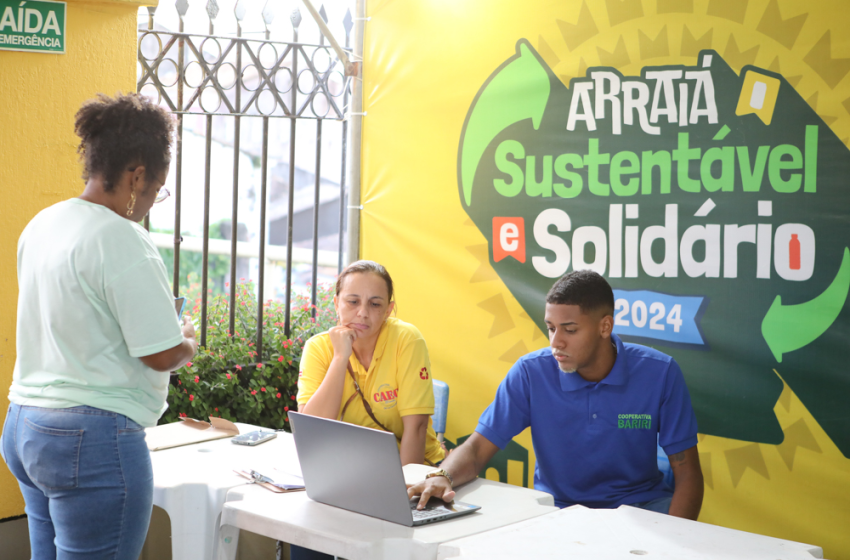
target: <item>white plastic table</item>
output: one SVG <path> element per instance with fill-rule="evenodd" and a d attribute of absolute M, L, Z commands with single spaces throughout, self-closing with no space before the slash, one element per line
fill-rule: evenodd
<path fill-rule="evenodd" d="M 615 510 L 589 509 L 582 506 L 574 506 L 557 512 L 487 532 L 440 544 L 437 556 L 438 560 L 502 560 L 522 558 L 541 560 L 569 558 L 583 560 L 635 560 L 643 556 L 654 559 L 687 560 L 807 560 L 824 557 L 820 547 L 744 532 L 624 506 Z"/>
<path fill-rule="evenodd" d="M 279 432 L 278 437 L 268 442 L 252 447 L 232 444 L 228 438 L 151 452 L 154 481 L 153 503 L 167 512 L 170 517 L 172 560 L 212 560 L 215 556 L 220 515 L 229 489 L 247 484 L 247 480 L 233 472 L 234 468 L 250 468 L 271 463 L 280 464 L 295 457 L 294 442 L 290 434 Z M 245 424 L 237 424 L 241 434 L 261 428 Z"/>
<path fill-rule="evenodd" d="M 222 514 L 219 538 L 219 559 L 235 560 L 240 529 L 351 560 L 435 560 L 439 543 L 479 533 L 556 511 L 552 496 L 546 493 L 482 479 L 477 479 L 457 489 L 457 500 L 483 506 L 479 512 L 449 520 L 418 527 L 407 527 L 315 502 L 309 499 L 305 492 L 274 494 L 255 485 L 230 489 Z M 409 464 L 405 469 L 407 482 L 418 480 L 434 468 Z M 410 477 L 411 468 L 418 476 Z"/>

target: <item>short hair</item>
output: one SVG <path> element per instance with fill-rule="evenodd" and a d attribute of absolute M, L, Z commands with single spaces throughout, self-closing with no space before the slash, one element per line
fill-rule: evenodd
<path fill-rule="evenodd" d="M 172 115 L 143 96 L 136 93 L 119 94 L 112 98 L 102 94 L 84 103 L 75 115 L 75 132 L 81 140 L 77 150 L 84 165 L 83 180 L 87 181 L 93 175 L 102 175 L 104 179 L 104 191 L 111 192 L 124 171 L 131 165 L 140 164 L 148 170 L 147 183 L 152 184 L 154 177 L 161 176 L 171 161 L 170 152 L 174 123 Z"/>
<path fill-rule="evenodd" d="M 335 295 L 339 295 L 345 278 L 350 274 L 365 273 L 374 273 L 381 277 L 386 282 L 388 293 L 388 302 L 391 302 L 393 297 L 393 282 L 388 272 L 381 264 L 368 260 L 359 260 L 348 265 L 338 276 L 335 287 Z"/>
<path fill-rule="evenodd" d="M 569 273 L 557 280 L 547 294 L 546 302 L 550 304 L 573 305 L 579 306 L 582 313 L 586 314 L 596 311 L 603 311 L 607 314 L 614 314 L 614 299 L 613 290 L 603 276 L 591 270 L 577 270 Z"/>

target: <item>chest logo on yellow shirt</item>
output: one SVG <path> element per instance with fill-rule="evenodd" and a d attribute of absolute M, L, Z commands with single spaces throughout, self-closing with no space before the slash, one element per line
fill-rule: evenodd
<path fill-rule="evenodd" d="M 378 387 L 378 391 L 373 394 L 373 400 L 376 404 L 380 404 L 385 410 L 390 409 L 396 406 L 398 392 L 398 388 L 393 388 L 388 384 L 383 384 Z"/>

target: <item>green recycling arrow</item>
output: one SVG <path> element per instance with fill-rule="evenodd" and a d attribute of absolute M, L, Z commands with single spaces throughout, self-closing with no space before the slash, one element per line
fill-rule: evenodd
<path fill-rule="evenodd" d="M 473 181 L 480 159 L 490 142 L 503 130 L 514 123 L 531 118 L 535 131 L 539 128 L 550 91 L 550 81 L 546 70 L 527 41 L 523 39 L 517 43 L 517 54 L 495 71 L 479 92 L 468 115 L 461 137 L 460 178 L 465 204 L 470 206 Z"/>
<path fill-rule="evenodd" d="M 811 301 L 795 305 L 782 306 L 781 296 L 777 295 L 762 322 L 762 335 L 777 361 L 781 363 L 783 354 L 799 349 L 811 343 L 823 334 L 835 321 L 843 308 L 850 288 L 850 249 L 845 248 L 841 265 L 835 278 L 824 292 Z"/>

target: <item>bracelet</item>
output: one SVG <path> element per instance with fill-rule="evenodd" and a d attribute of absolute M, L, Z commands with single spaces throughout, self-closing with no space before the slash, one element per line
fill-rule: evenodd
<path fill-rule="evenodd" d="M 436 471 L 426 474 L 425 478 L 427 479 L 432 477 L 439 476 L 446 477 L 449 482 L 450 486 L 453 486 L 453 480 L 451 475 L 444 469 L 441 469 Z"/>

